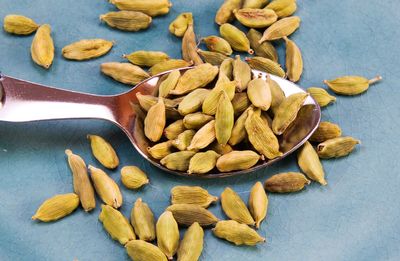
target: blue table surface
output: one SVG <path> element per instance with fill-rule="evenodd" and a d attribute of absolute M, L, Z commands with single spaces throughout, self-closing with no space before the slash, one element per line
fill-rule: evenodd
<path fill-rule="evenodd" d="M 371 77 L 381 73 L 385 81 L 371 87 L 367 93 L 354 97 L 339 97 L 336 103 L 323 110 L 323 119 L 337 123 L 342 127 L 344 134 L 359 138 L 363 143 L 349 157 L 323 161 L 329 185 L 322 187 L 314 183 L 300 193 L 288 195 L 269 195 L 270 202 L 267 220 L 263 223 L 259 232 L 267 238 L 267 243 L 253 247 L 238 247 L 214 237 L 210 230 L 206 231 L 204 251 L 200 260 L 400 260 L 400 247 L 399 146 L 400 113 L 399 94 L 400 20 L 398 16 L 400 2 L 394 0 L 380 1 L 374 0 L 366 1 L 350 0 L 336 1 L 322 0 L 318 1 L 298 1 L 298 14 L 302 19 L 301 28 L 292 36 L 303 52 L 305 70 L 300 85 L 305 88 L 322 85 L 322 80 L 344 75 L 356 74 Z M 157 169 L 141 158 L 121 131 L 110 123 L 92 120 L 74 121 L 65 121 L 16 124 L 0 122 L 0 260 L 129 260 L 124 248 L 109 237 L 98 220 L 100 200 L 97 209 L 88 214 L 80 209 L 61 221 L 48 224 L 35 222 L 30 219 L 41 202 L 55 194 L 72 192 L 71 176 L 63 151 L 68 148 L 83 156 L 87 163 L 98 165 L 91 153 L 85 134 L 92 133 L 100 134 L 109 139 L 120 155 L 121 165 L 138 165 L 148 173 L 152 183 L 138 192 L 126 190 L 120 183 L 119 170 L 107 172 L 121 185 L 125 203 L 120 210 L 128 217 L 134 201 L 140 196 L 149 204 L 158 217 L 168 205 L 170 188 L 177 185 L 201 185 L 215 195 L 219 195 L 226 186 L 231 186 L 247 201 L 250 188 L 257 181 L 263 181 L 274 173 L 299 170 L 293 155 L 269 168 L 243 176 L 217 180 L 193 180 L 172 176 Z M 166 51 L 172 57 L 180 57 L 180 40 L 168 32 L 168 25 L 180 12 L 189 11 L 194 13 L 197 33 L 199 37 L 218 33 L 218 28 L 212 20 L 221 1 L 203 0 L 194 1 L 172 0 L 174 5 L 167 17 L 157 17 L 149 30 L 133 33 L 112 30 L 99 22 L 99 15 L 115 9 L 104 0 L 59 1 L 43 0 L 2 0 L 0 4 L 0 19 L 10 13 L 25 14 L 40 23 L 51 23 L 56 49 L 56 58 L 50 70 L 45 71 L 30 60 L 30 47 L 32 36 L 18 37 L 0 31 L 0 70 L 7 75 L 61 88 L 97 94 L 116 94 L 126 91 L 127 87 L 100 74 L 99 63 L 111 61 L 121 61 L 121 54 L 141 49 Z M 60 53 L 63 46 L 83 38 L 104 38 L 117 41 L 115 46 L 107 56 L 85 62 L 73 62 L 62 59 Z M 225 218 L 218 204 L 210 208 L 218 217 Z M 284 61 L 284 49 L 279 45 L 280 60 Z"/>

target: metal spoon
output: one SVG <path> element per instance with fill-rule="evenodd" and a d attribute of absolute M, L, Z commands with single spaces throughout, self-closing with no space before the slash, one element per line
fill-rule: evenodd
<path fill-rule="evenodd" d="M 313 98 L 308 97 L 299 113 L 297 118 L 279 139 L 283 156 L 272 160 L 260 162 L 251 169 L 223 173 L 216 171 L 212 173 L 200 175 L 188 174 L 184 172 L 172 171 L 166 168 L 148 154 L 147 149 L 149 142 L 143 135 L 142 125 L 131 105 L 138 104 L 136 93 L 149 94 L 155 93 L 158 80 L 167 72 L 152 77 L 137 85 L 126 93 L 110 96 L 101 96 L 69 91 L 48 87 L 2 75 L 0 75 L 0 121 L 13 122 L 24 122 L 48 120 L 73 119 L 101 119 L 110 121 L 119 127 L 128 137 L 133 145 L 144 158 L 157 167 L 169 173 L 190 177 L 213 178 L 230 176 L 248 173 L 267 166 L 282 159 L 296 150 L 309 138 L 316 129 L 320 121 L 321 115 L 320 108 Z M 271 74 L 271 78 L 279 84 L 286 96 L 304 91 L 295 84 Z M 253 76 L 266 79 L 267 74 L 253 69 Z M 190 68 L 181 68 L 182 73 Z"/>

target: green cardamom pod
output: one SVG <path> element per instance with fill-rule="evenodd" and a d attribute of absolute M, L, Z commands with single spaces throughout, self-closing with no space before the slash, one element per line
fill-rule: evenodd
<path fill-rule="evenodd" d="M 250 168 L 254 166 L 259 160 L 263 158 L 264 157 L 260 157 L 260 155 L 253 151 L 249 150 L 244 150 L 246 151 L 233 151 L 223 155 L 219 158 L 218 158 L 216 166 L 220 172 L 225 172 L 240 170 L 245 170 Z"/>
<path fill-rule="evenodd" d="M 230 145 L 234 146 L 238 144 L 244 140 L 247 136 L 247 133 L 245 127 L 245 123 L 248 116 L 248 111 L 254 106 L 249 106 L 237 119 L 233 127 L 231 136 L 228 142 L 229 142 Z M 256 111 L 259 112 L 260 112 L 260 110 Z"/>
<path fill-rule="evenodd" d="M 331 103 L 336 101 L 336 97 L 333 96 L 328 93 L 325 89 L 317 87 L 311 87 L 306 90 L 319 105 L 320 107 L 324 107 L 330 104 Z"/>
<path fill-rule="evenodd" d="M 326 122 L 321 122 L 316 130 L 310 138 L 309 140 L 313 142 L 323 142 L 330 139 L 336 138 L 341 136 L 342 132 L 341 128 L 336 124 L 330 122 L 324 121 Z"/>
<path fill-rule="evenodd" d="M 126 166 L 121 169 L 121 181 L 124 186 L 129 189 L 138 189 L 145 185 L 149 183 L 149 180 L 146 174 L 139 168 L 135 166 Z"/>
<path fill-rule="evenodd" d="M 303 61 L 301 52 L 297 45 L 293 41 L 289 39 L 286 36 L 282 38 L 285 40 L 286 44 L 286 61 L 287 75 L 289 80 L 293 82 L 295 82 L 299 81 L 303 71 Z"/>
<path fill-rule="evenodd" d="M 148 147 L 147 150 L 151 156 L 152 157 L 159 160 L 174 152 L 173 151 L 172 140 L 170 140 L 165 142 L 159 143 L 151 147 Z"/>
<path fill-rule="evenodd" d="M 77 194 L 72 193 L 67 194 L 57 195 L 43 202 L 36 212 L 34 216 L 32 216 L 32 220 L 39 220 L 45 222 L 55 221 L 64 217 L 68 215 L 74 211 L 79 205 L 79 198 Z"/>
<path fill-rule="evenodd" d="M 259 42 L 262 37 L 261 33 L 255 29 L 250 29 L 247 34 L 248 40 L 249 38 L 251 48 L 253 49 L 256 55 L 256 56 L 260 56 L 275 61 L 273 62 L 278 62 L 278 56 L 277 52 L 275 48 L 270 42 L 266 41 L 260 44 Z"/>
<path fill-rule="evenodd" d="M 64 58 L 72 60 L 86 60 L 102 56 L 110 51 L 113 45 L 113 42 L 102 39 L 84 39 L 66 46 L 62 50 L 62 54 Z"/>
<path fill-rule="evenodd" d="M 157 244 L 161 251 L 166 255 L 169 260 L 172 260 L 174 256 L 178 249 L 180 236 L 177 222 L 174 218 L 173 214 L 169 211 L 165 211 L 165 212 L 161 214 L 156 224 Z"/>
<path fill-rule="evenodd" d="M 153 213 L 147 204 L 143 202 L 141 198 L 138 198 L 134 204 L 131 213 L 131 223 L 134 229 L 136 234 L 140 240 L 149 241 L 153 241 L 156 237 L 154 215 Z"/>
<path fill-rule="evenodd" d="M 178 120 L 168 125 L 164 130 L 164 135 L 167 139 L 172 140 L 176 139 L 180 133 L 181 133 L 186 130 L 185 126 L 183 124 L 183 120 Z"/>
<path fill-rule="evenodd" d="M 358 76 L 342 76 L 344 77 L 340 77 L 333 80 L 325 80 L 324 83 L 333 91 L 338 94 L 351 96 L 360 94 L 368 90 L 369 86 L 383 79 L 382 78 L 381 76 L 376 76 L 376 77 L 369 80 L 366 78 Z"/>
<path fill-rule="evenodd" d="M 241 224 L 236 221 L 232 220 L 224 220 L 218 222 L 213 230 L 214 235 L 220 238 L 224 239 L 237 245 L 248 245 L 252 246 L 260 243 L 265 242 L 265 238 L 261 237 L 257 232 L 245 224 Z"/>
<path fill-rule="evenodd" d="M 165 61 L 169 59 L 169 57 L 166 53 L 158 51 L 149 51 L 139 50 L 126 55 L 123 55 L 123 58 L 127 59 L 130 62 L 136 65 L 141 66 L 146 66 L 150 67 L 158 63 Z"/>
<path fill-rule="evenodd" d="M 37 65 L 41 66 L 46 69 L 49 69 L 54 59 L 54 45 L 53 40 L 51 36 L 51 28 L 49 24 L 45 24 L 40 26 L 37 30 L 31 45 L 31 55 L 32 59 Z"/>
<path fill-rule="evenodd" d="M 228 80 L 232 80 L 233 70 L 233 59 L 231 58 L 227 58 L 221 63 L 219 71 L 219 77 L 224 76 L 226 76 Z"/>
<path fill-rule="evenodd" d="M 209 147 L 209 149 L 214 151 L 220 155 L 223 155 L 229 153 L 233 151 L 233 149 L 229 144 L 223 145 L 222 145 L 217 142 L 213 142 Z"/>
<path fill-rule="evenodd" d="M 226 82 L 220 82 L 216 84 L 216 85 L 210 92 L 205 99 L 202 106 L 202 112 L 209 115 L 215 115 L 218 105 L 219 99 L 221 92 L 221 91 L 225 91 L 230 99 L 234 99 L 233 98 L 235 94 L 235 89 L 237 85 L 237 81 L 230 81 Z"/>
<path fill-rule="evenodd" d="M 130 85 L 135 85 L 141 82 L 150 77 L 149 74 L 139 67 L 135 65 L 128 63 L 109 62 L 101 64 L 101 72 L 119 82 Z"/>
<path fill-rule="evenodd" d="M 307 141 L 300 149 L 297 155 L 298 160 L 298 164 L 301 170 L 306 174 L 309 179 L 316 181 L 322 185 L 327 185 L 327 183 L 325 179 L 325 175 L 324 170 L 317 153 L 311 144 Z"/>
<path fill-rule="evenodd" d="M 221 197 L 221 204 L 225 214 L 231 219 L 237 221 L 237 222 L 249 225 L 253 225 L 256 223 L 255 222 L 248 209 L 246 205 L 240 197 L 235 191 L 228 187 L 222 192 Z"/>
<path fill-rule="evenodd" d="M 211 90 L 200 88 L 194 90 L 184 97 L 183 100 L 179 103 L 178 110 L 180 114 L 184 116 L 197 111 L 202 108 L 202 105 L 205 99 L 209 94 Z"/>
<path fill-rule="evenodd" d="M 181 75 L 179 70 L 175 70 L 168 74 L 167 78 L 163 81 L 161 83 L 159 86 L 159 97 L 166 97 L 170 94 L 168 93 L 175 88 L 179 79 Z"/>
<path fill-rule="evenodd" d="M 250 81 L 247 88 L 247 94 L 249 99 L 254 106 L 261 109 L 261 110 L 266 111 L 270 108 L 272 101 L 272 97 L 270 87 L 267 80 L 266 82 L 265 80 L 260 78 L 257 78 Z"/>
<path fill-rule="evenodd" d="M 158 63 L 152 66 L 149 70 L 150 75 L 155 75 L 171 70 L 187 67 L 192 65 L 194 63 L 190 62 L 187 62 L 183 60 L 177 59 L 171 59 L 161 62 Z"/>
<path fill-rule="evenodd" d="M 214 119 L 214 117 L 200 112 L 195 112 L 197 113 L 188 114 L 184 117 L 183 122 L 185 128 L 188 129 L 193 129 L 197 130 L 204 126 L 207 123 Z"/>
<path fill-rule="evenodd" d="M 166 261 L 168 260 L 163 252 L 156 246 L 152 244 L 142 240 L 130 240 L 125 246 L 127 252 L 129 256 L 132 260 L 139 261 Z"/>
<path fill-rule="evenodd" d="M 171 33 L 178 37 L 183 37 L 188 27 L 188 25 L 193 23 L 193 17 L 192 13 L 180 13 L 175 19 L 169 26 L 169 29 L 170 33 Z"/>
<path fill-rule="evenodd" d="M 272 98 L 271 105 L 271 109 L 273 113 L 274 114 L 275 114 L 281 103 L 286 99 L 285 94 L 277 82 L 268 77 L 267 81 L 268 81 L 271 93 Z"/>
<path fill-rule="evenodd" d="M 172 153 L 161 159 L 160 163 L 167 168 L 171 170 L 186 171 L 188 170 L 189 166 L 190 159 L 194 156 L 195 152 L 193 151 L 182 151 L 178 152 Z"/>
<path fill-rule="evenodd" d="M 236 55 L 233 64 L 233 77 L 236 82 L 237 80 L 237 91 L 240 92 L 246 89 L 248 84 L 251 80 L 252 74 L 250 66 L 246 62 L 242 61 L 239 55 Z"/>
<path fill-rule="evenodd" d="M 198 205 L 204 208 L 208 208 L 210 204 L 215 203 L 218 199 L 218 197 L 209 194 L 208 191 L 198 186 L 176 186 L 171 189 L 171 203 L 174 204 L 191 204 Z"/>
<path fill-rule="evenodd" d="M 199 65 L 204 63 L 203 61 L 197 52 L 197 43 L 196 36 L 194 32 L 194 27 L 193 23 L 189 23 L 186 31 L 182 39 L 182 56 L 185 61 L 189 62 L 193 61 L 194 65 Z"/>
<path fill-rule="evenodd" d="M 213 65 L 220 65 L 224 60 L 228 58 L 229 57 L 221 53 L 210 51 L 206 51 L 199 49 L 197 51 L 201 58 L 207 63 L 209 63 Z"/>
<path fill-rule="evenodd" d="M 3 26 L 5 31 L 12 34 L 23 35 L 28 35 L 36 31 L 39 27 L 39 26 L 36 22 L 29 18 L 24 16 L 20 15 L 11 14 L 4 17 L 4 21 Z"/>
<path fill-rule="evenodd" d="M 188 148 L 186 149 L 191 150 L 198 150 L 202 149 L 206 147 L 210 144 L 216 139 L 215 128 L 215 120 L 212 120 L 206 124 L 196 132 Z"/>
<path fill-rule="evenodd" d="M 127 31 L 131 31 L 135 32 L 140 30 L 147 29 L 151 25 L 152 21 L 152 17 L 142 12 L 130 11 L 119 11 L 117 12 L 110 12 L 100 16 L 100 20 L 105 22 L 109 26 L 120 30 Z"/>
<path fill-rule="evenodd" d="M 228 96 L 223 89 L 220 94 L 219 100 L 216 112 L 215 119 L 215 128 L 216 138 L 219 143 L 223 145 L 227 144 L 228 141 L 231 135 L 234 122 L 234 112 L 233 107 L 230 100 Z"/>
<path fill-rule="evenodd" d="M 203 227 L 205 226 L 209 226 L 213 225 L 219 221 L 217 217 L 208 210 L 200 206 L 192 204 L 175 204 L 170 206 L 165 210 L 171 211 L 175 219 L 180 225 L 189 226 L 195 222 L 199 223 L 199 225 Z"/>
<path fill-rule="evenodd" d="M 317 145 L 317 152 L 319 157 L 324 159 L 335 158 L 346 156 L 352 152 L 355 148 L 356 145 L 362 143 L 358 140 L 351 137 L 337 137 L 339 138 L 335 138 L 327 140 Z"/>
<path fill-rule="evenodd" d="M 282 18 L 290 16 L 296 12 L 297 8 L 296 0 L 275 0 L 273 1 L 264 8 L 266 8 L 274 10 L 276 14 L 277 14 L 279 18 Z"/>
<path fill-rule="evenodd" d="M 270 0 L 244 0 L 243 4 L 243 8 L 253 8 L 255 9 L 264 7 L 269 1 Z"/>
<path fill-rule="evenodd" d="M 246 57 L 245 59 L 252 69 L 263 71 L 283 78 L 286 74 L 285 72 L 278 63 L 271 60 L 267 58 L 261 57 L 256 57 L 258 56 L 254 57 Z"/>
<path fill-rule="evenodd" d="M 287 17 L 279 20 L 267 28 L 264 33 L 262 37 L 259 41 L 259 43 L 261 43 L 265 41 L 269 41 L 276 40 L 283 38 L 284 36 L 288 36 L 294 32 L 299 28 L 301 20 L 300 17 L 296 16 L 291 16 L 293 17 Z"/>
<path fill-rule="evenodd" d="M 310 184 L 310 182 L 303 174 L 295 172 L 290 172 L 286 173 L 282 173 L 274 175 L 265 181 L 265 182 L 264 186 L 266 190 L 270 192 L 281 193 L 285 193 L 296 192 L 302 190 L 305 186 L 306 185 Z"/>
<path fill-rule="evenodd" d="M 203 174 L 208 172 L 215 168 L 217 160 L 220 156 L 221 155 L 212 150 L 208 150 L 210 151 L 203 152 L 199 152 L 197 153 L 191 158 L 188 171 L 189 174 Z"/>
<path fill-rule="evenodd" d="M 232 21 L 234 17 L 233 11 L 236 9 L 240 9 L 242 4 L 242 0 L 225 0 L 224 2 L 218 10 L 215 17 L 215 22 L 219 25 Z"/>
<path fill-rule="evenodd" d="M 109 142 L 108 142 L 103 138 L 97 135 L 87 135 L 88 140 L 89 139 L 93 155 L 103 166 L 109 169 L 114 169 L 118 167 L 119 163 L 119 159 L 115 151 Z"/>
<path fill-rule="evenodd" d="M 172 145 L 179 150 L 182 151 L 186 150 L 187 148 L 190 144 L 192 139 L 196 132 L 193 130 L 185 130 L 185 131 L 179 134 L 177 138 L 172 141 Z"/>
<path fill-rule="evenodd" d="M 164 103 L 163 98 L 160 98 L 157 103 L 150 108 L 147 113 L 146 117 L 144 121 L 144 132 L 147 138 L 152 141 L 155 142 L 161 139 L 164 129 L 166 122 L 165 106 Z"/>
<path fill-rule="evenodd" d="M 264 28 L 271 25 L 272 24 L 277 21 L 278 17 L 274 11 L 270 9 L 260 9 L 246 8 L 242 8 L 244 9 L 234 10 L 234 14 L 236 18 L 239 22 L 245 26 L 252 28 Z"/>
<path fill-rule="evenodd" d="M 257 230 L 260 226 L 260 223 L 264 220 L 267 214 L 268 206 L 268 198 L 263 186 L 261 182 L 257 182 L 252 188 L 250 192 L 249 199 L 249 209 L 256 223 L 256 225 L 255 223 Z"/>
<path fill-rule="evenodd" d="M 195 261 L 199 260 L 203 249 L 204 232 L 201 226 L 195 221 L 186 231 L 178 249 L 177 256 L 178 256 L 177 261 Z"/>
<path fill-rule="evenodd" d="M 201 39 L 206 45 L 209 50 L 213 52 L 217 52 L 227 56 L 231 55 L 233 51 L 229 43 L 224 39 L 220 37 L 213 35 L 206 37 Z"/>
<path fill-rule="evenodd" d="M 109 0 L 110 3 L 115 5 L 119 10 L 136 11 L 144 13 L 150 16 L 154 16 L 163 15 L 169 13 L 169 11 L 172 5 L 169 1 L 170 0 L 154 0 L 150 1 L 144 0 Z"/>
<path fill-rule="evenodd" d="M 249 41 L 244 32 L 243 32 L 236 27 L 228 23 L 227 23 L 220 25 L 220 34 L 231 46 L 234 50 L 242 52 L 249 52 L 247 53 L 252 54 L 255 52 L 250 48 L 250 44 Z"/>

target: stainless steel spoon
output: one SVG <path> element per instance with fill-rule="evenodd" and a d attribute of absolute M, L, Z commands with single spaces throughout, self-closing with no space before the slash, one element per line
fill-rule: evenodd
<path fill-rule="evenodd" d="M 308 97 L 295 122 L 279 138 L 283 156 L 272 160 L 260 162 L 252 168 L 247 170 L 222 173 L 216 171 L 212 173 L 200 175 L 188 174 L 184 172 L 172 171 L 166 168 L 148 154 L 147 148 L 150 144 L 143 134 L 142 125 L 131 105 L 138 104 L 136 93 L 149 94 L 155 93 L 158 81 L 164 73 L 152 77 L 137 85 L 126 93 L 110 96 L 101 96 L 69 91 L 48 87 L 2 75 L 0 77 L 0 121 L 13 122 L 26 122 L 48 120 L 73 119 L 101 119 L 110 121 L 119 127 L 128 137 L 133 145 L 144 158 L 157 167 L 169 173 L 190 177 L 212 178 L 232 176 L 251 172 L 269 165 L 282 159 L 296 150 L 309 138 L 316 129 L 320 121 L 321 113 L 320 108 L 313 98 Z M 295 84 L 271 74 L 271 78 L 279 84 L 286 96 L 304 91 Z M 253 76 L 266 79 L 267 74 L 253 69 Z M 182 68 L 182 73 L 190 68 Z"/>

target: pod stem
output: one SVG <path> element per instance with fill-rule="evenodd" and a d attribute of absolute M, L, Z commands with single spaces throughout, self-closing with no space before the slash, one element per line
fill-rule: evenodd
<path fill-rule="evenodd" d="M 369 80 L 368 82 L 370 85 L 375 83 L 383 79 L 382 78 L 380 75 L 377 76 Z"/>

